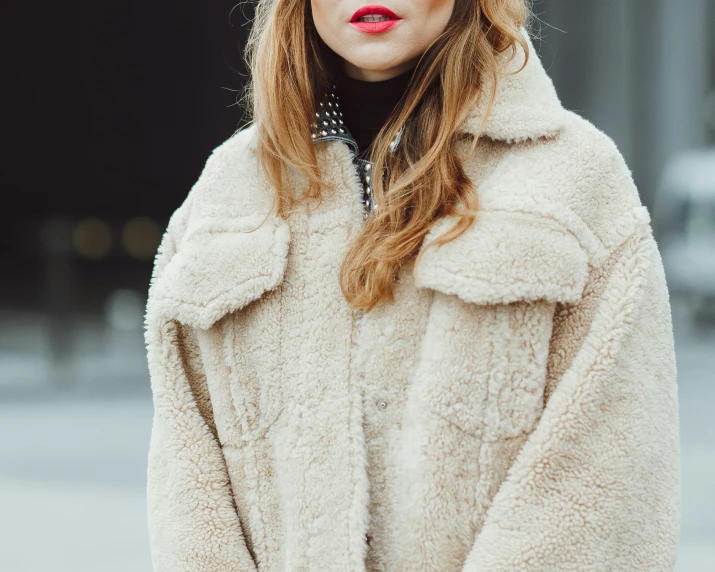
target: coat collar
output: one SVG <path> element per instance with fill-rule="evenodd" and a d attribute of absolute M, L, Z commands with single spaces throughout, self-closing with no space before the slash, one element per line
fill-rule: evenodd
<path fill-rule="evenodd" d="M 150 291 L 152 315 L 207 329 L 224 315 L 239 310 L 281 284 L 290 255 L 290 224 L 272 215 L 260 226 L 267 205 L 252 192 L 237 193 L 228 180 L 253 180 L 255 159 L 252 144 L 254 129 L 250 128 L 241 132 L 216 152 L 203 184 L 198 185 L 189 223 L 176 253 Z M 491 208 L 481 210 L 476 221 L 462 236 L 438 248 L 427 249 L 415 269 L 417 285 L 476 304 L 507 304 L 511 302 L 545 300 L 553 302 L 574 303 L 580 299 L 588 277 L 588 257 L 573 232 L 548 217 L 523 210 L 509 212 Z M 559 102 L 552 85 L 530 43 L 531 56 L 526 67 L 517 74 L 500 76 L 497 88 L 497 98 L 483 132 L 486 137 L 511 143 L 556 136 L 564 126 L 566 114 Z M 463 131 L 477 132 L 482 120 L 482 108 L 479 104 L 464 123 Z M 455 222 L 447 217 L 435 224 L 425 239 L 425 244 L 446 231 Z M 519 51 L 517 57 L 502 69 L 519 69 Z M 335 148 L 331 159 L 346 155 L 346 151 Z M 257 180 L 248 187 L 258 189 L 261 185 Z"/>
<path fill-rule="evenodd" d="M 317 143 L 335 140 L 345 143 L 352 151 L 353 162 L 358 172 L 363 192 L 361 201 L 363 205 L 363 213 L 365 220 L 377 208 L 372 191 L 372 179 L 374 175 L 374 162 L 363 156 L 356 140 L 343 121 L 343 114 L 340 108 L 339 100 L 335 84 L 324 94 L 315 112 L 315 119 L 311 127 L 311 136 L 313 143 Z M 404 125 L 398 131 L 390 144 L 389 151 L 394 152 L 399 144 L 404 130 Z"/>
<path fill-rule="evenodd" d="M 523 31 L 529 50 L 529 56 L 524 67 L 525 51 L 517 44 L 515 54 L 500 54 L 499 59 L 499 70 L 494 103 L 485 123 L 482 125 L 493 84 L 491 78 L 486 84 L 482 96 L 460 127 L 461 132 L 476 135 L 483 128 L 481 135 L 494 140 L 512 143 L 556 136 L 563 129 L 565 114 L 552 82 L 546 73 L 527 33 Z M 314 143 L 333 141 L 343 142 L 352 150 L 353 160 L 359 174 L 363 190 L 362 201 L 365 219 L 376 208 L 370 180 L 374 173 L 374 164 L 366 157 L 362 157 L 356 141 L 345 124 L 336 91 L 336 86 L 332 85 L 323 94 L 315 110 L 315 118 L 311 128 L 311 138 Z M 398 130 L 390 146 L 390 151 L 394 152 L 400 144 L 404 129 L 404 124 Z"/>
<path fill-rule="evenodd" d="M 510 143 L 554 137 L 564 128 L 565 113 L 552 82 L 547 74 L 528 34 L 523 31 L 529 50 L 529 56 L 525 67 L 518 72 L 524 61 L 525 51 L 517 44 L 514 56 L 502 53 L 499 57 L 499 70 L 494 104 L 483 128 L 482 135 L 491 139 Z M 343 122 L 338 100 L 333 86 L 322 97 L 315 111 L 316 120 L 312 127 L 311 138 L 316 143 L 333 140 L 343 141 L 357 154 L 357 144 Z M 488 80 L 481 98 L 460 127 L 460 131 L 475 135 L 479 132 L 487 107 L 493 84 Z M 393 141 L 392 150 L 399 144 L 402 133 L 401 128 Z"/>
<path fill-rule="evenodd" d="M 311 127 L 311 138 L 314 143 L 333 140 L 342 141 L 348 145 L 356 156 L 360 153 L 357 141 L 344 123 L 336 86 L 332 84 L 323 95 L 315 111 L 315 120 Z M 390 145 L 389 151 L 393 153 L 399 144 L 404 130 L 404 125 L 397 132 Z"/>
<path fill-rule="evenodd" d="M 516 53 L 512 60 L 507 54 L 500 55 L 500 69 L 497 82 L 495 102 L 484 126 L 483 135 L 491 139 L 511 143 L 554 137 L 560 133 L 565 126 L 567 114 L 558 97 L 552 81 L 547 74 L 528 34 L 523 31 L 529 50 L 529 56 L 525 67 L 516 73 L 524 62 L 525 54 L 521 46 L 516 45 Z M 475 134 L 479 131 L 487 105 L 487 98 L 483 96 L 462 125 L 462 131 Z M 488 95 L 491 91 L 491 83 L 487 83 L 484 93 Z"/>

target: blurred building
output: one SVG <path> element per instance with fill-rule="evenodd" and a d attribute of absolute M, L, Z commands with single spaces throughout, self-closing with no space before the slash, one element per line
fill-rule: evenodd
<path fill-rule="evenodd" d="M 544 40 L 538 44 L 541 54 L 565 106 L 585 116 L 614 139 L 633 171 L 644 202 L 650 207 L 665 161 L 675 153 L 715 142 L 715 121 L 708 126 L 706 98 L 715 88 L 715 0 L 542 0 L 533 3 L 537 19 L 533 25 Z"/>

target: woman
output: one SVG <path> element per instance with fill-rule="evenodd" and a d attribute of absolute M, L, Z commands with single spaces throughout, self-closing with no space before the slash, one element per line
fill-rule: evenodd
<path fill-rule="evenodd" d="M 672 571 L 677 538 L 678 488 L 677 398 L 669 302 L 659 253 L 630 173 L 612 142 L 583 119 L 563 109 L 523 30 L 527 15 L 525 0 L 389 0 L 384 7 L 366 6 L 358 0 L 262 1 L 251 37 L 253 122 L 215 150 L 187 199 L 172 217 L 156 261 L 148 305 L 146 334 L 155 410 L 148 467 L 148 517 L 156 571 L 464 571 Z"/>

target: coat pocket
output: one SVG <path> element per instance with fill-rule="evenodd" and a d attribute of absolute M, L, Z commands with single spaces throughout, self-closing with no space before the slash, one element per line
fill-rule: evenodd
<path fill-rule="evenodd" d="M 557 303 L 575 303 L 580 299 L 588 277 L 588 257 L 574 234 L 558 222 L 539 214 L 520 212 L 484 211 L 467 232 L 450 243 L 426 251 L 417 269 L 417 285 L 435 290 L 435 296 L 424 343 L 418 388 L 426 407 L 466 433 L 496 440 L 518 437 L 532 430 L 541 414 L 554 311 Z"/>
<path fill-rule="evenodd" d="M 544 301 L 484 305 L 468 304 L 455 296 L 438 293 L 435 297 L 422 349 L 421 358 L 411 390 L 418 407 L 447 421 L 463 433 L 489 440 L 506 439 L 526 434 L 534 427 L 542 412 L 553 314 L 556 303 Z"/>
<path fill-rule="evenodd" d="M 236 444 L 252 435 L 263 434 L 277 421 L 282 407 L 280 380 L 276 378 L 276 368 L 270 369 L 268 365 L 275 365 L 276 347 L 281 338 L 280 303 L 280 289 L 287 262 L 290 237 L 288 224 L 274 216 L 269 217 L 261 224 L 263 217 L 228 218 L 214 215 L 192 222 L 176 251 L 151 289 L 148 312 L 165 320 L 173 320 L 201 331 L 210 355 L 210 366 L 217 394 L 224 398 L 214 406 L 225 409 L 223 438 L 226 444 Z"/>
<path fill-rule="evenodd" d="M 265 299 L 259 304 L 251 305 L 223 320 L 218 334 L 222 341 L 224 355 L 222 360 L 226 365 L 226 375 L 242 441 L 247 438 L 262 439 L 278 420 L 283 412 L 285 402 L 284 391 L 282 342 L 284 337 L 281 302 L 282 293 L 280 289 L 265 294 Z"/>

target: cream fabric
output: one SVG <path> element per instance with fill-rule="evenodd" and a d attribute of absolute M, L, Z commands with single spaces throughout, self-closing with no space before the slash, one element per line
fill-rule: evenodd
<path fill-rule="evenodd" d="M 586 121 L 563 109 L 539 60 L 533 53 L 524 71 L 500 79 L 497 102 L 475 156 L 467 161 L 468 174 L 478 187 L 482 211 L 467 233 L 402 269 L 394 303 L 381 303 L 367 315 L 351 310 L 340 292 L 337 270 L 361 223 L 360 186 L 347 145 L 334 141 L 316 146 L 321 170 L 336 189 L 321 201 L 304 204 L 285 221 L 269 213 L 271 195 L 256 163 L 253 126 L 243 130 L 215 150 L 189 196 L 172 217 L 155 264 L 146 316 L 146 338 L 155 410 L 148 467 L 148 514 L 154 569 L 158 572 L 357 572 L 672 571 L 678 534 L 679 488 L 677 393 L 669 301 L 660 256 L 631 175 L 612 141 Z M 463 127 L 473 133 L 482 121 L 479 105 Z M 427 241 L 450 227 L 445 218 L 434 226 Z"/>

